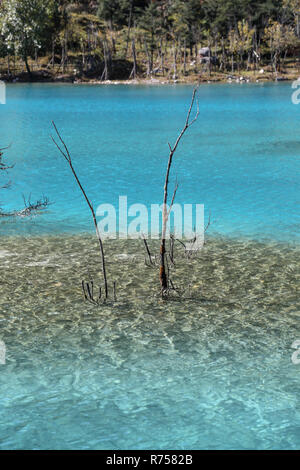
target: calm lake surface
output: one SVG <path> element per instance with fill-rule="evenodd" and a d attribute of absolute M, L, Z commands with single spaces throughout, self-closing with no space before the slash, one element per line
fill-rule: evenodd
<path fill-rule="evenodd" d="M 199 119 L 186 135 L 175 156 L 172 183 L 178 178 L 177 202 L 205 204 L 206 219 L 210 210 L 212 220 L 206 245 L 196 258 L 186 261 L 179 244 L 176 249 L 176 266 L 171 273 L 175 284 L 186 290 L 185 297 L 164 302 L 158 298 L 157 270 L 145 267 L 143 245 L 140 241 L 107 241 L 109 279 L 117 281 L 117 302 L 95 307 L 83 301 L 80 287 L 82 279 L 93 278 L 97 286 L 101 281 L 100 264 L 89 213 L 67 165 L 51 141 L 51 120 L 55 121 L 71 151 L 76 169 L 95 207 L 102 203 L 118 204 L 119 195 L 127 195 L 129 203 L 161 203 L 163 181 L 168 155 L 168 141 L 173 142 L 184 123 L 193 88 L 186 86 L 107 86 L 15 84 L 7 86 L 7 104 L 0 107 L 0 148 L 12 142 L 4 157 L 15 166 L 6 177 L 13 182 L 11 189 L 1 191 L 1 206 L 12 210 L 23 206 L 22 194 L 37 200 L 44 193 L 53 203 L 45 213 L 33 218 L 0 220 L 0 340 L 6 344 L 6 362 L 0 366 L 0 449 L 298 449 L 300 445 L 300 366 L 292 363 L 292 343 L 300 337 L 299 312 L 300 219 L 299 215 L 300 107 L 291 103 L 291 84 L 221 85 L 202 85 L 199 90 Z M 151 241 L 151 251 L 157 252 L 157 243 Z"/>

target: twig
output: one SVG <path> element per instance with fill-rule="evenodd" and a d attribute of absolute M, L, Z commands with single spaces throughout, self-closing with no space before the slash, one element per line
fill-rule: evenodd
<path fill-rule="evenodd" d="M 154 264 L 152 260 L 152 256 L 147 242 L 145 237 L 143 233 L 142 236 L 144 244 L 146 251 L 149 261 L 150 265 L 153 265 Z"/>
<path fill-rule="evenodd" d="M 10 148 L 11 144 L 10 143 L 7 147 L 1 148 L 0 149 L 0 170 L 4 171 L 10 169 L 11 169 L 15 166 L 13 165 L 10 166 L 5 164 L 2 162 L 3 151 L 9 148 Z"/>
<path fill-rule="evenodd" d="M 207 224 L 204 230 L 204 234 L 206 232 L 211 224 L 211 211 L 209 211 L 209 216 Z"/>
<path fill-rule="evenodd" d="M 170 251 L 169 255 L 171 263 L 174 265 L 175 265 L 174 258 L 174 244 L 175 240 L 173 235 L 171 233 L 170 238 Z"/>

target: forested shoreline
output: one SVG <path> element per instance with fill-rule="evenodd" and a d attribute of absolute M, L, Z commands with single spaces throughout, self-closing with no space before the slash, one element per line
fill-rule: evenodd
<path fill-rule="evenodd" d="M 79 0 L 75 1 L 59 0 L 0 0 L 0 71 L 2 80 L 70 80 L 74 81 L 97 80 L 161 79 L 170 81 L 211 80 L 231 79 L 242 76 L 245 80 L 289 79 L 299 76 L 300 28 L 300 0 Z"/>

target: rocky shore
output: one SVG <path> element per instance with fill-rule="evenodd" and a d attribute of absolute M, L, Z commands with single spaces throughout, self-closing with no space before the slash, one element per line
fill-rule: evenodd
<path fill-rule="evenodd" d="M 262 68 L 256 72 L 240 72 L 239 74 L 221 73 L 216 72 L 210 75 L 192 74 L 187 76 L 173 77 L 171 78 L 159 76 L 141 77 L 134 79 L 125 79 L 101 80 L 96 77 L 91 78 L 83 76 L 79 77 L 74 74 L 66 74 L 54 75 L 45 70 L 33 72 L 30 77 L 27 73 L 23 73 L 16 76 L 0 75 L 0 79 L 8 83 L 63 83 L 86 84 L 109 85 L 154 85 L 177 84 L 212 83 L 255 83 L 270 82 L 293 81 L 298 79 L 300 72 L 296 70 L 287 73 L 275 74 Z"/>

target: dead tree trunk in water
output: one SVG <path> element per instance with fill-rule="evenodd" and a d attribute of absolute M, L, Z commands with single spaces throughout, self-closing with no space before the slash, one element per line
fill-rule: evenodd
<path fill-rule="evenodd" d="M 197 102 L 197 111 L 194 119 L 190 122 L 190 117 L 194 104 L 197 91 L 197 87 L 193 91 L 191 103 L 188 112 L 185 124 L 176 141 L 173 147 L 169 144 L 169 150 L 170 150 L 166 174 L 164 188 L 163 208 L 162 221 L 162 232 L 160 248 L 160 271 L 159 276 L 161 287 L 161 293 L 164 298 L 167 294 L 169 286 L 169 281 L 166 266 L 166 239 L 167 225 L 170 213 L 175 199 L 176 193 L 178 186 L 176 182 L 171 203 L 169 208 L 167 207 L 168 197 L 168 188 L 170 172 L 173 158 L 181 139 L 189 127 L 197 120 L 199 113 L 199 107 Z"/>
<path fill-rule="evenodd" d="M 53 126 L 58 137 L 60 141 L 63 146 L 64 150 L 60 147 L 52 136 L 51 137 L 54 143 L 60 152 L 68 163 L 78 185 L 87 203 L 92 214 L 93 221 L 95 226 L 97 236 L 99 244 L 100 251 L 102 264 L 102 270 L 104 282 L 105 292 L 105 299 L 109 298 L 108 297 L 108 287 L 106 271 L 106 267 L 104 251 L 103 244 L 99 231 L 96 218 L 95 212 L 93 206 L 88 198 L 86 193 L 82 186 L 73 166 L 71 156 L 68 149 L 59 132 L 53 120 L 52 122 Z"/>

